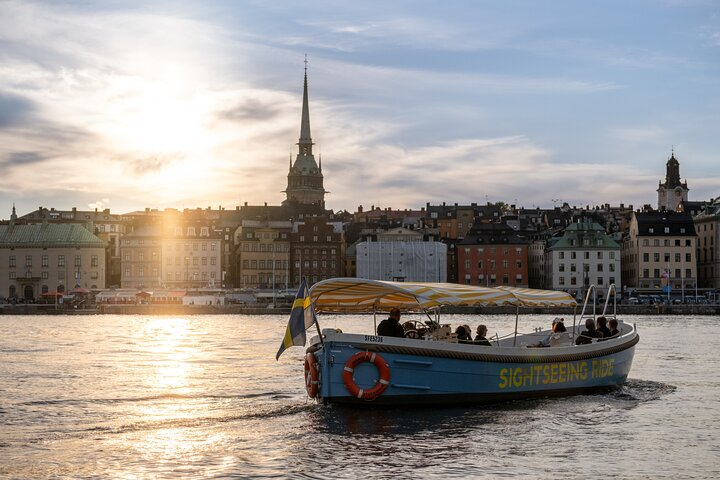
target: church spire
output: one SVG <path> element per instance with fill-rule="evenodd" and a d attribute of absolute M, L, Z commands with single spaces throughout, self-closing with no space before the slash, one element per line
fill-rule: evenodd
<path fill-rule="evenodd" d="M 307 57 L 306 53 L 304 62 L 305 64 L 304 85 L 300 137 L 298 144 L 299 148 L 299 154 L 304 155 L 312 155 L 312 146 L 313 144 L 311 136 L 308 100 L 307 63 L 308 65 Z"/>

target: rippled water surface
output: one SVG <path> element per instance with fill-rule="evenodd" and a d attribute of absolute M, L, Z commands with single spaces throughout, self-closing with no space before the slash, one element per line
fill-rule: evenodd
<path fill-rule="evenodd" d="M 0 316 L 0 478 L 482 478 L 720 478 L 720 317 L 631 317 L 624 320 L 637 323 L 641 338 L 627 385 L 605 394 L 522 401 L 478 407 L 371 410 L 319 406 L 306 399 L 302 375 L 302 348 L 293 348 L 274 361 L 287 320 L 284 316 L 221 316 L 153 317 L 107 316 Z M 487 324 L 491 333 L 509 333 L 515 321 L 512 316 L 446 316 L 443 320 L 455 324 Z M 361 317 L 324 317 L 321 326 L 370 332 L 373 320 Z M 525 330 L 549 325 L 551 316 L 521 319 Z"/>

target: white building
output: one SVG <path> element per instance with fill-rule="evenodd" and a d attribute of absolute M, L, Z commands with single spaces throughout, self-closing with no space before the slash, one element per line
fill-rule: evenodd
<path fill-rule="evenodd" d="M 549 283 L 548 287 L 555 290 L 564 290 L 577 297 L 584 295 L 589 285 L 596 285 L 599 297 L 604 296 L 610 284 L 615 284 L 619 291 L 621 276 L 621 246 L 605 233 L 604 229 L 597 223 L 586 221 L 582 221 L 568 226 L 560 237 L 552 239 L 546 254 L 547 264 L 546 273 Z"/>
<path fill-rule="evenodd" d="M 356 253 L 357 277 L 378 280 L 418 282 L 445 282 L 447 278 L 447 245 L 441 242 L 419 240 L 421 241 L 365 241 L 357 244 Z"/>

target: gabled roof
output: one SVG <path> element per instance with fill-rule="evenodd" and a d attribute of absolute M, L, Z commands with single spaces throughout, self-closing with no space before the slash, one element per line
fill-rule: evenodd
<path fill-rule="evenodd" d="M 551 243 L 550 249 L 556 250 L 559 249 L 620 249 L 620 245 L 614 240 L 606 234 L 604 228 L 599 224 L 595 222 L 584 221 L 570 224 L 557 239 L 554 239 Z"/>

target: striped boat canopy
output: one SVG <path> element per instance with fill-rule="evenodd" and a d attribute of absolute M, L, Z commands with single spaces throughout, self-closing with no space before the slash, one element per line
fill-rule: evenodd
<path fill-rule="evenodd" d="M 508 287 L 499 287 L 495 288 L 449 283 L 429 283 L 395 282 L 354 278 L 336 278 L 322 281 L 313 285 L 310 290 L 310 298 L 317 312 L 362 312 L 385 311 L 395 307 L 405 311 L 434 309 L 444 306 L 490 306 L 511 305 L 531 307 L 541 307 L 576 306 L 575 300 L 566 292 Z"/>

